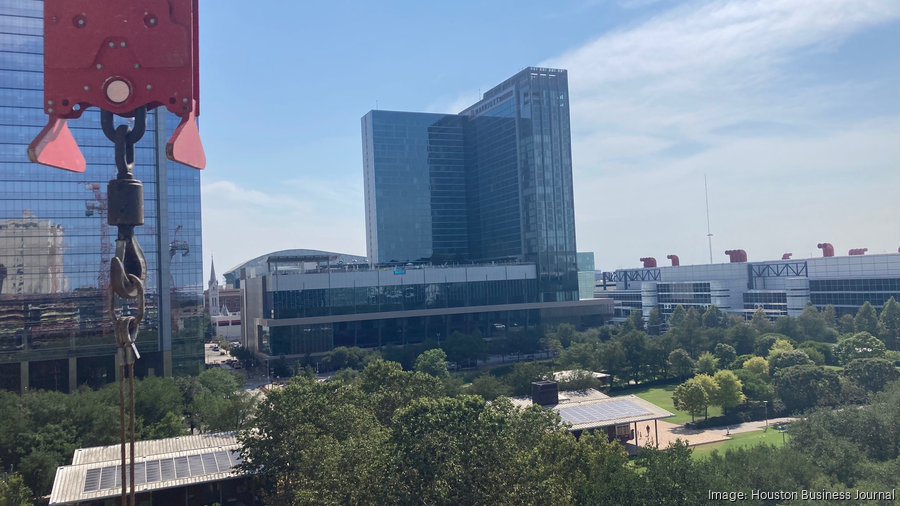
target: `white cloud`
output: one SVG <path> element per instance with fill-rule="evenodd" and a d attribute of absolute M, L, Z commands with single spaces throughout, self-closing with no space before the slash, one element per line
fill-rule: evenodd
<path fill-rule="evenodd" d="M 877 25 L 900 19 L 900 4 L 895 0 L 747 0 L 686 3 L 637 25 L 610 32 L 541 65 L 569 69 L 579 249 L 596 253 L 598 269 L 637 265 L 640 256 L 678 253 L 684 263 L 708 261 L 702 174 L 709 174 L 715 261 L 724 261 L 724 249 L 744 247 L 753 259 L 777 258 L 791 247 L 801 257 L 810 246 L 827 239 L 839 248 L 869 247 L 871 251 L 896 251 L 900 243 L 900 206 L 891 192 L 900 186 L 900 142 L 900 118 L 845 118 L 834 111 L 866 103 L 869 90 L 880 83 L 842 75 L 826 63 L 817 70 L 799 69 L 806 59 L 838 51 L 847 38 Z"/>
<path fill-rule="evenodd" d="M 355 195 L 362 192 L 356 189 L 353 182 L 328 179 L 303 178 L 283 182 L 263 191 L 245 188 L 228 180 L 202 183 L 202 196 L 204 259 L 205 272 L 208 280 L 210 253 L 215 255 L 219 275 L 238 264 L 261 255 L 282 249 L 301 248 L 315 249 L 365 255 L 365 235 L 362 204 Z"/>

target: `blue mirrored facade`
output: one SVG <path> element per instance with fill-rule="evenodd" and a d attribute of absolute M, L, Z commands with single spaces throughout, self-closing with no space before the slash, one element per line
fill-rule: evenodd
<path fill-rule="evenodd" d="M 112 145 L 101 132 L 99 111 L 93 108 L 69 125 L 87 161 L 87 172 L 78 174 L 29 163 L 25 148 L 48 121 L 43 112 L 43 3 L 35 0 L 5 0 L 0 6 L 0 218 L 0 388 L 9 390 L 46 389 L 66 391 L 82 383 L 97 387 L 115 379 L 115 342 L 105 300 L 110 258 L 114 255 L 115 227 L 107 226 L 106 182 L 116 175 Z M 166 160 L 165 143 L 179 119 L 158 109 L 148 114 L 147 133 L 136 146 L 135 176 L 145 184 L 145 226 L 137 228 L 137 237 L 147 258 L 147 313 L 138 338 L 142 358 L 136 367 L 140 375 L 188 374 L 199 372 L 203 359 L 203 315 L 200 192 L 199 172 Z"/>
<path fill-rule="evenodd" d="M 538 267 L 540 301 L 578 301 L 578 286 L 567 74 L 565 70 L 529 67 L 485 93 L 482 100 L 456 115 L 382 111 L 370 111 L 362 120 L 363 151 L 366 195 L 367 253 L 372 262 L 522 261 L 533 263 Z"/>

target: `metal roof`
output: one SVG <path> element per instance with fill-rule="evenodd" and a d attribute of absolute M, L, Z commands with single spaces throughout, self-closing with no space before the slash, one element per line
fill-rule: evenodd
<path fill-rule="evenodd" d="M 135 446 L 135 489 L 138 493 L 233 478 L 238 474 L 234 469 L 240 462 L 239 445 L 233 433 L 220 433 L 137 442 Z M 121 492 L 120 445 L 76 450 L 72 465 L 58 467 L 50 499 L 50 506 L 78 503 L 118 496 Z"/>
<path fill-rule="evenodd" d="M 143 441 L 135 442 L 135 455 L 141 457 L 153 455 L 210 448 L 222 446 L 238 445 L 235 432 L 224 432 Z M 71 465 L 78 465 L 99 462 L 111 461 L 120 459 L 120 444 L 107 446 L 86 448 L 75 450 Z"/>
<path fill-rule="evenodd" d="M 638 397 L 633 395 L 614 397 L 608 397 L 592 388 L 585 391 L 559 392 L 560 402 L 555 405 L 545 406 L 558 412 L 564 421 L 572 424 L 570 430 L 574 431 L 598 428 L 673 417 L 674 414 Z M 532 403 L 530 398 L 518 398 L 512 400 L 515 405 L 524 408 Z"/>

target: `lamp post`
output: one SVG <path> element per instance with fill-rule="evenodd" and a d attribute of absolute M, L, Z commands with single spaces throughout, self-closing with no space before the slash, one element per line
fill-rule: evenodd
<path fill-rule="evenodd" d="M 765 411 L 765 431 L 767 431 L 768 425 L 768 420 L 767 409 L 768 401 L 766 400 L 764 401 Z"/>

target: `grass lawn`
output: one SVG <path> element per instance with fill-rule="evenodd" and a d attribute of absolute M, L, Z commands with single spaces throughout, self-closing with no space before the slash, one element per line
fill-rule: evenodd
<path fill-rule="evenodd" d="M 730 440 L 726 441 L 698 446 L 693 448 L 693 456 L 697 458 L 706 456 L 715 449 L 722 453 L 727 449 L 743 446 L 754 446 L 761 443 L 764 443 L 779 447 L 783 445 L 782 434 L 770 426 L 769 431 L 757 431 L 735 434 L 732 435 Z M 785 437 L 789 438 L 790 434 Z"/>
<path fill-rule="evenodd" d="M 651 387 L 632 389 L 622 392 L 617 392 L 613 393 L 614 396 L 629 395 L 635 395 L 640 398 L 654 404 L 675 414 L 675 417 L 663 419 L 668 422 L 678 424 L 686 423 L 691 421 L 691 416 L 689 413 L 675 410 L 672 399 L 672 395 L 677 385 L 674 384 L 657 387 Z M 710 406 L 709 411 L 709 417 L 721 416 L 721 408 Z"/>

